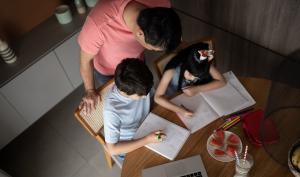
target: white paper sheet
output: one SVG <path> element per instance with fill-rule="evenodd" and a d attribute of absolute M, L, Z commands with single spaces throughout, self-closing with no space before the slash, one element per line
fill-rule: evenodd
<path fill-rule="evenodd" d="M 202 92 L 201 94 L 208 104 L 217 112 L 219 116 L 227 115 L 242 109 L 248 101 L 245 97 L 232 86 L 230 82 L 226 82 L 228 83 L 223 87 L 213 90 L 205 92 Z"/>
<path fill-rule="evenodd" d="M 178 114 L 178 115 L 188 129 L 193 133 L 198 130 L 215 120 L 219 117 L 217 114 L 211 107 L 204 99 L 200 94 L 198 94 L 192 97 L 189 97 L 183 94 L 180 95 L 171 100 L 172 102 L 179 106 L 182 105 L 187 108 L 190 109 L 194 113 L 193 117 L 189 118 L 183 116 Z"/>
<path fill-rule="evenodd" d="M 165 139 L 163 142 L 146 145 L 146 147 L 163 156 L 169 159 L 170 160 L 174 160 L 185 142 L 187 139 L 190 133 L 189 131 L 171 122 L 152 113 L 149 113 L 149 114 L 142 124 L 139 128 L 134 137 L 134 139 L 137 139 L 145 136 L 154 131 L 161 130 L 165 133 L 167 137 Z"/>
<path fill-rule="evenodd" d="M 181 115 L 178 115 L 189 130 L 193 133 L 198 130 L 215 120 L 219 117 L 233 113 L 254 105 L 255 101 L 243 86 L 236 77 L 232 71 L 223 74 L 227 81 L 227 83 L 224 87 L 206 92 L 202 92 L 194 96 L 190 97 L 183 94 L 179 95 L 170 101 L 179 106 L 181 105 L 193 111 L 195 115 L 190 119 L 186 118 Z"/>

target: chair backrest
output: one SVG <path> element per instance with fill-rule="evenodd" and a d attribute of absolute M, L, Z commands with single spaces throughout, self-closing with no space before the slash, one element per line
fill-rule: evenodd
<path fill-rule="evenodd" d="M 209 49 L 214 49 L 214 47 L 213 40 L 210 38 L 205 38 L 198 40 L 194 41 L 187 43 L 189 42 L 182 42 L 182 44 L 174 51 L 170 53 L 165 54 L 161 56 L 157 59 L 155 61 L 156 70 L 159 77 L 160 78 L 161 78 L 165 67 L 170 60 L 175 56 L 176 56 L 179 51 L 193 44 L 201 42 L 208 43 L 209 47 Z"/>
<path fill-rule="evenodd" d="M 101 101 L 96 105 L 96 109 L 92 110 L 91 114 L 87 115 L 82 111 L 82 109 L 77 108 L 75 112 L 75 116 L 79 121 L 87 130 L 91 135 L 97 138 L 100 142 L 100 143 L 105 144 L 104 138 L 101 132 L 101 130 L 103 126 L 103 100 L 106 94 L 112 87 L 114 83 L 114 81 L 113 79 L 111 80 L 102 86 L 97 89 L 97 91 L 101 97 Z M 99 139 L 99 135 L 100 137 L 102 139 Z"/>

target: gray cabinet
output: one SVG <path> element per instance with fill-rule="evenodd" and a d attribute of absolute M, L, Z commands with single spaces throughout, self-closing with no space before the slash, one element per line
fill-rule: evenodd
<path fill-rule="evenodd" d="M 1 92 L 29 124 L 33 123 L 60 101 L 71 92 L 73 88 L 65 74 L 54 53 L 55 52 L 51 52 L 45 56 L 18 76 L 0 89 Z"/>
<path fill-rule="evenodd" d="M 17 113 L 17 112 L 1 94 L 0 97 L 0 149 L 3 147 L 13 139 L 30 125 Z M 0 171 L 1 173 L 1 169 Z"/>
<path fill-rule="evenodd" d="M 78 34 L 75 35 L 66 41 L 54 50 L 55 53 L 63 67 L 70 81 L 74 88 L 77 88 L 81 83 L 82 85 L 82 80 L 80 74 L 80 48 L 77 42 L 77 40 Z"/>

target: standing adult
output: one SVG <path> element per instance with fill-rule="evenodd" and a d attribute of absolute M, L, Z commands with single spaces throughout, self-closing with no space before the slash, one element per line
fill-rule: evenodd
<path fill-rule="evenodd" d="M 161 51 L 167 50 L 168 51 L 175 49 L 180 44 L 182 32 L 181 28 L 180 19 L 173 9 L 170 9 L 170 0 L 100 0 L 87 17 L 83 27 L 78 38 L 78 42 L 81 48 L 80 61 L 80 72 L 84 83 L 85 91 L 81 104 L 85 112 L 90 113 L 100 99 L 100 97 L 95 91 L 94 76 L 101 85 L 112 78 L 116 67 L 124 58 L 138 58 L 143 59 L 143 53 L 145 48 L 150 50 Z"/>

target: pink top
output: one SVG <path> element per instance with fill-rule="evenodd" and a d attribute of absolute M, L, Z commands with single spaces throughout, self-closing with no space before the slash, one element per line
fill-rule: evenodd
<path fill-rule="evenodd" d="M 94 68 L 102 74 L 107 75 L 113 75 L 116 67 L 123 59 L 128 58 L 141 58 L 144 50 L 143 46 L 138 43 L 132 33 L 127 27 L 124 21 L 123 17 L 123 13 L 125 6 L 132 0 L 100 0 L 87 17 L 84 25 L 82 29 L 78 38 L 78 42 L 82 50 L 87 53 L 94 55 Z M 169 0 L 135 0 L 149 7 L 170 7 L 171 5 Z"/>

